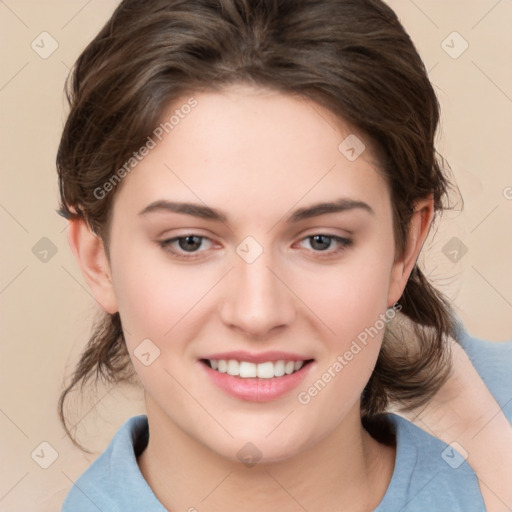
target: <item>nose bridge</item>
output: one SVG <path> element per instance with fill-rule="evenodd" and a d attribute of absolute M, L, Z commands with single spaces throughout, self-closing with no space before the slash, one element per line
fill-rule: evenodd
<path fill-rule="evenodd" d="M 223 311 L 223 318 L 226 323 L 237 326 L 249 333 L 255 335 L 262 335 L 276 326 L 281 326 L 291 322 L 293 315 L 293 306 L 291 294 L 279 277 L 279 273 L 276 269 L 277 265 L 270 250 L 260 249 L 249 241 L 247 245 L 240 244 L 237 250 L 237 261 L 234 269 L 230 274 L 230 284 Z"/>

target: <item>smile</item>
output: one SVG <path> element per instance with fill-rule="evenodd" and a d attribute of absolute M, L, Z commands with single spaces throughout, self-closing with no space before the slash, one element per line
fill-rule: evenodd
<path fill-rule="evenodd" d="M 291 361 L 282 360 L 257 363 L 246 361 L 240 361 L 232 359 L 228 360 L 224 359 L 209 359 L 205 362 L 213 369 L 220 373 L 225 373 L 232 376 L 237 376 L 241 378 L 252 378 L 269 379 L 291 374 L 301 369 L 305 361 Z"/>
<path fill-rule="evenodd" d="M 301 383 L 312 370 L 316 367 L 315 360 L 284 353 L 269 353 L 254 355 L 234 352 L 222 354 L 212 354 L 208 357 L 199 360 L 209 380 L 222 392 L 239 400 L 253 402 L 266 402 L 276 400 L 289 394 L 298 388 Z"/>

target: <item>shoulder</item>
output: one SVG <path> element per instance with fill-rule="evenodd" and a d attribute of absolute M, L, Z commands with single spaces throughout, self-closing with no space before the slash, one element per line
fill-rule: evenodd
<path fill-rule="evenodd" d="M 397 449 L 394 473 L 387 491 L 375 512 L 394 512 L 398 510 L 405 512 L 423 512 L 427 510 L 445 510 L 471 512 L 485 512 L 485 507 L 476 475 L 464 458 L 453 448 L 419 428 L 401 416 L 390 413 L 385 415 L 391 423 L 396 436 Z"/>
<path fill-rule="evenodd" d="M 73 484 L 65 499 L 61 512 L 85 512 L 103 510 L 111 512 L 126 512 L 140 510 L 155 512 L 161 512 L 166 511 L 152 492 L 139 470 L 135 453 L 134 445 L 141 442 L 147 434 L 148 425 L 146 415 L 140 415 L 128 419 L 119 429 L 105 450 Z"/>
<path fill-rule="evenodd" d="M 491 393 L 499 404 L 510 423 L 512 423 L 512 340 L 503 342 L 494 342 L 481 339 L 473 336 L 465 329 L 461 323 L 457 324 L 457 339 L 468 355 L 472 363 Z"/>

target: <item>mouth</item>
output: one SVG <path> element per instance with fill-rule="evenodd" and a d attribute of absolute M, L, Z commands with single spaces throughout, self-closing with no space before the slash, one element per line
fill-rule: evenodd
<path fill-rule="evenodd" d="M 211 382 L 224 393 L 239 400 L 251 402 L 267 402 L 276 400 L 289 394 L 298 387 L 315 366 L 315 360 L 282 353 L 271 353 L 256 355 L 244 353 L 215 354 L 198 360 Z"/>
<path fill-rule="evenodd" d="M 270 379 L 283 377 L 286 375 L 294 374 L 313 361 L 313 359 L 303 360 L 287 360 L 267 361 L 259 363 L 248 361 L 233 359 L 201 359 L 201 362 L 218 373 L 225 374 L 243 379 Z"/>

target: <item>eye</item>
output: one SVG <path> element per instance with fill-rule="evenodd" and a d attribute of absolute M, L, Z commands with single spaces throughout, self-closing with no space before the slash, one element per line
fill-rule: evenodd
<path fill-rule="evenodd" d="M 177 258 L 191 260 L 200 257 L 201 253 L 208 249 L 208 247 L 204 248 L 204 241 L 208 241 L 211 247 L 212 241 L 207 237 L 191 233 L 184 236 L 177 237 L 157 242 L 166 251 L 170 253 Z M 347 238 L 326 234 L 313 234 L 302 239 L 301 242 L 309 241 L 314 252 L 321 257 L 329 257 L 340 253 L 345 250 L 353 244 L 352 240 Z M 335 250 L 329 250 L 334 244 Z M 203 247 L 203 250 L 198 250 Z"/>
<path fill-rule="evenodd" d="M 326 253 L 326 256 L 330 256 L 334 254 L 337 254 L 345 250 L 352 245 L 353 241 L 350 239 L 334 235 L 324 234 L 315 234 L 307 237 L 302 240 L 301 242 L 310 241 L 312 247 L 315 252 Z M 333 240 L 337 247 L 333 250 L 328 251 L 333 244 Z"/>
<path fill-rule="evenodd" d="M 193 259 L 198 252 L 203 252 L 198 250 L 203 244 L 204 239 L 212 242 L 206 237 L 195 234 L 187 234 L 186 236 L 180 237 L 176 237 L 158 242 L 163 249 L 171 253 L 178 258 L 189 259 Z"/>

